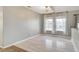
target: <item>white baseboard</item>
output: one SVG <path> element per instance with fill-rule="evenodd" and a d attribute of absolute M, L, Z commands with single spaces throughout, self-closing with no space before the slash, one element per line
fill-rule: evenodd
<path fill-rule="evenodd" d="M 14 45 L 18 44 L 30 39 L 40 36 L 42 34 L 37 34 L 39 35 L 35 35 L 31 37 L 29 37 L 20 41 L 13 43 L 7 46 L 1 47 L 3 48 L 7 48 Z"/>
<path fill-rule="evenodd" d="M 75 52 L 79 52 L 73 40 L 72 38 L 73 49 L 74 47 Z"/>

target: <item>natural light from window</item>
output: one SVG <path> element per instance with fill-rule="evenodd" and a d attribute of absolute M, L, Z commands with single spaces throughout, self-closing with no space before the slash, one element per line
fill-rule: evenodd
<path fill-rule="evenodd" d="M 66 19 L 64 18 L 58 18 L 60 19 L 56 19 L 56 31 L 64 31 L 65 33 L 66 29 Z"/>

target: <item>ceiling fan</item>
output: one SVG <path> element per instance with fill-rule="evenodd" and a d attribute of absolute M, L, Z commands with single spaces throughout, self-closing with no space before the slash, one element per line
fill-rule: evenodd
<path fill-rule="evenodd" d="M 43 9 L 44 14 L 56 13 L 55 10 L 56 9 L 52 6 L 41 6 Z M 28 8 L 32 8 L 32 6 L 27 6 Z M 38 7 L 39 7 L 39 6 L 38 5 Z"/>
<path fill-rule="evenodd" d="M 45 10 L 47 13 L 55 13 L 55 10 L 53 6 L 45 6 Z M 49 7 L 52 11 L 53 12 L 50 12 Z"/>

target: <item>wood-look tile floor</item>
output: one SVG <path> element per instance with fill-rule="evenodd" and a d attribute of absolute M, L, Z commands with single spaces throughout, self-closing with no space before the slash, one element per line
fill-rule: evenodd
<path fill-rule="evenodd" d="M 0 48 L 0 52 L 26 52 L 26 51 L 20 48 L 15 46 L 10 46 L 12 47 L 4 48 Z"/>
<path fill-rule="evenodd" d="M 59 37 L 55 36 L 45 35 L 41 35 L 32 39 L 27 40 L 21 43 L 14 45 L 28 51 L 33 52 L 74 52 L 75 50 L 74 49 L 71 41 L 64 38 Z"/>
<path fill-rule="evenodd" d="M 32 39 L 30 39 L 15 45 L 7 48 L 1 49 L 3 48 L 0 48 L 0 52 L 74 52 L 74 49 L 71 41 L 68 41 L 67 39 L 60 37 L 48 35 L 41 35 Z"/>

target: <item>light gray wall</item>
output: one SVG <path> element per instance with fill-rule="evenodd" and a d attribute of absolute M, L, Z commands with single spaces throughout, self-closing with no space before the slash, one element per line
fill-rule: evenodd
<path fill-rule="evenodd" d="M 5 46 L 9 45 L 13 43 L 24 39 L 35 35 L 40 33 L 40 15 L 24 7 L 20 7 L 16 6 L 18 7 L 14 7 L 10 6 L 12 7 L 8 6 L 10 7 L 4 7 L 4 46 Z"/>
<path fill-rule="evenodd" d="M 43 34 L 44 30 L 44 15 L 42 13 L 40 17 L 41 17 L 41 24 L 40 25 L 41 29 L 39 30 L 41 30 L 41 34 Z"/>
<path fill-rule="evenodd" d="M 72 28 L 72 35 L 71 33 L 72 38 L 71 38 L 73 43 L 76 50 L 77 51 L 79 52 L 79 30 Z"/>
<path fill-rule="evenodd" d="M 2 48 L 3 42 L 3 9 L 0 5 L 0 45 Z"/>

